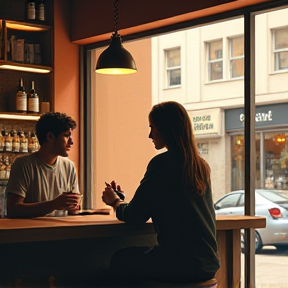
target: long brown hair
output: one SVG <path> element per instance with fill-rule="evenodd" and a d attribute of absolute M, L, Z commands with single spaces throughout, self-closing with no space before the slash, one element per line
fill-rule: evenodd
<path fill-rule="evenodd" d="M 206 161 L 202 158 L 200 156 L 197 149 L 192 127 L 191 120 L 185 108 L 179 103 L 172 101 L 167 101 L 153 106 L 149 116 L 150 121 L 155 125 L 166 144 L 169 151 L 174 151 L 179 154 L 183 162 L 183 168 L 182 175 L 185 186 L 186 186 L 195 181 L 198 194 L 203 195 L 205 192 L 207 183 L 210 187 L 210 168 Z"/>

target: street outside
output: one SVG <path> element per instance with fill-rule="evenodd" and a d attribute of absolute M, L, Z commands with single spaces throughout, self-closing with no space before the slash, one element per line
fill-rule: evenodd
<path fill-rule="evenodd" d="M 255 281 L 256 285 L 256 288 L 288 288 L 288 250 L 278 250 L 272 246 L 264 247 L 260 253 L 255 255 L 255 269 L 256 277 Z M 241 254 L 241 288 L 244 288 L 244 254 Z"/>

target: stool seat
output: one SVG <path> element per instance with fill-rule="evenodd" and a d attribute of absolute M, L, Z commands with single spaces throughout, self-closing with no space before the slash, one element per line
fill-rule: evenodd
<path fill-rule="evenodd" d="M 207 280 L 208 281 L 198 283 L 192 284 L 193 285 L 189 287 L 192 288 L 216 288 L 218 283 L 217 282 L 216 278 L 211 278 L 213 279 Z"/>
<path fill-rule="evenodd" d="M 151 281 L 148 283 L 148 287 L 151 288 L 193 288 L 217 288 L 218 283 L 216 278 L 214 278 L 207 280 L 207 281 L 195 283 L 176 283 L 155 281 Z"/>

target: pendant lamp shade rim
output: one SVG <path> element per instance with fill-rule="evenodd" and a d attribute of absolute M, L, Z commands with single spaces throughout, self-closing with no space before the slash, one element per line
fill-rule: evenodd
<path fill-rule="evenodd" d="M 118 33 L 117 35 L 113 34 L 111 40 L 109 47 L 104 50 L 99 57 L 97 62 L 95 71 L 98 73 L 107 74 L 128 74 L 137 72 L 137 68 L 134 60 L 131 54 L 123 47 L 121 37 Z"/>

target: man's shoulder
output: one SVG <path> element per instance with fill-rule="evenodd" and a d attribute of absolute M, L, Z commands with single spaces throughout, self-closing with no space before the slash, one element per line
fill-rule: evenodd
<path fill-rule="evenodd" d="M 58 156 L 58 165 L 62 165 L 66 166 L 70 167 L 68 166 L 73 166 L 73 167 L 75 166 L 74 162 L 70 159 L 66 157 Z"/>
<path fill-rule="evenodd" d="M 30 164 L 35 162 L 36 160 L 36 158 L 35 153 L 32 153 L 32 154 L 20 156 L 16 158 L 15 159 L 13 163 L 14 165 L 19 164 Z"/>

